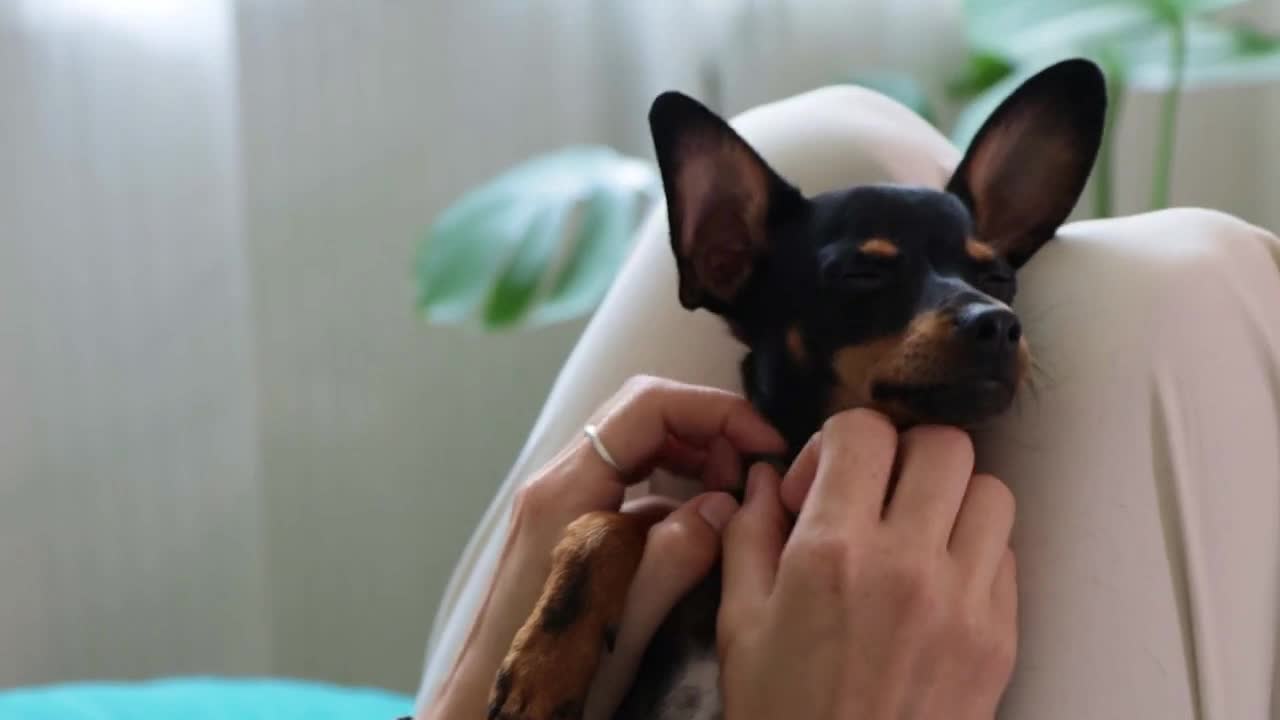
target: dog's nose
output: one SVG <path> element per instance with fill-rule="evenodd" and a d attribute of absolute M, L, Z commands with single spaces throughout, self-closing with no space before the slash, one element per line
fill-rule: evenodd
<path fill-rule="evenodd" d="M 1022 337 L 1022 328 L 1016 315 L 1005 307 L 984 303 L 973 303 L 964 307 L 957 314 L 956 319 L 958 331 L 976 346 L 989 351 L 1000 352 L 1015 348 Z"/>

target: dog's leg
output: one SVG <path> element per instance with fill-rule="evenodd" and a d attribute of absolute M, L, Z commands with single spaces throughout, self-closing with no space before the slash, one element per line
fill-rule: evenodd
<path fill-rule="evenodd" d="M 643 552 L 648 529 L 657 518 L 653 516 L 603 512 L 586 514 L 570 525 L 554 551 L 552 571 L 532 615 L 517 634 L 499 672 L 490 697 L 488 720 L 578 720 L 603 649 L 611 648 L 624 607 L 625 598 Z"/>

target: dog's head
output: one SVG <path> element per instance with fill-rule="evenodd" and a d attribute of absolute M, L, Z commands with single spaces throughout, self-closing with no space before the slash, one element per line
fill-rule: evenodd
<path fill-rule="evenodd" d="M 930 422 L 970 425 L 1007 409 L 1027 374 L 1031 353 L 1011 304 L 1016 291 L 1016 271 L 1053 236 L 1075 205 L 1093 165 L 1103 131 L 1106 99 L 1103 76 L 1091 62 L 1073 59 L 1052 66 L 1026 81 L 986 121 L 944 190 L 887 185 L 860 186 L 807 198 L 778 175 L 725 121 L 694 100 L 673 92 L 657 97 L 650 112 L 650 123 L 667 198 L 672 245 L 678 267 L 680 301 L 688 309 L 705 308 L 720 315 L 750 351 L 743 368 L 747 393 L 793 442 L 802 440 L 833 412 L 863 405 L 881 410 L 901 425 Z"/>

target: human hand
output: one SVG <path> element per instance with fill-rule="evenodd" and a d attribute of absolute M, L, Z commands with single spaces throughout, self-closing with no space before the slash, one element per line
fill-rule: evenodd
<path fill-rule="evenodd" d="M 726 528 L 723 596 L 717 630 L 727 720 L 790 718 L 991 718 L 1011 675 L 1016 648 L 1016 597 L 1014 556 L 1007 545 L 1014 517 L 1014 497 L 1000 481 L 988 475 L 973 475 L 973 448 L 967 435 L 956 429 L 923 426 L 899 436 L 885 418 L 864 409 L 835 415 L 807 445 L 780 484 L 775 471 L 762 464 L 751 468 L 744 506 Z M 800 513 L 789 539 L 785 508 Z M 886 506 L 892 475 L 897 482 Z"/>
<path fill-rule="evenodd" d="M 483 718 L 491 684 L 516 632 L 529 616 L 549 575 L 553 548 L 568 525 L 587 512 L 619 510 L 627 485 L 644 479 L 658 466 L 685 477 L 701 478 L 708 488 L 725 488 L 739 481 L 743 455 L 781 452 L 785 442 L 742 397 L 724 391 L 652 378 L 637 378 L 628 382 L 593 418 L 602 441 L 621 470 L 616 470 L 600 457 L 585 437 L 574 440 L 517 492 L 509 531 L 492 583 L 459 656 L 428 714 L 434 718 Z M 647 497 L 622 509 L 665 518 L 651 528 L 626 604 L 613 652 L 603 661 L 587 708 L 611 705 L 629 682 L 631 672 L 654 630 L 675 603 L 711 569 L 719 555 L 721 530 L 738 505 L 726 492 L 707 492 L 672 511 L 674 503 Z"/>

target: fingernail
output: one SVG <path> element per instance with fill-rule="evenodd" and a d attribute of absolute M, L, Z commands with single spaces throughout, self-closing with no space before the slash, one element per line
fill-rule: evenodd
<path fill-rule="evenodd" d="M 730 495 L 723 493 L 715 493 L 702 501 L 698 507 L 698 512 L 705 521 L 718 531 L 723 530 L 738 508 L 738 504 Z"/>

